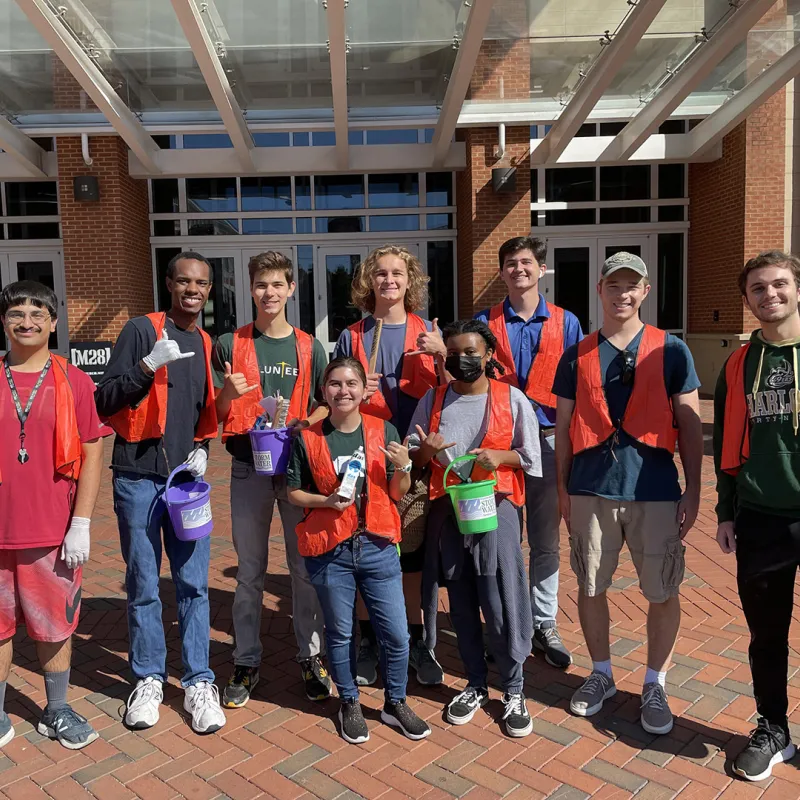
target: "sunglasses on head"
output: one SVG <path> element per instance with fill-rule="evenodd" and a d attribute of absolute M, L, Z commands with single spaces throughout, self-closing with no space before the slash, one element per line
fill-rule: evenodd
<path fill-rule="evenodd" d="M 635 371 L 635 365 L 636 359 L 635 354 L 627 350 L 622 351 L 623 365 L 621 380 L 622 384 L 627 386 L 633 382 Z"/>

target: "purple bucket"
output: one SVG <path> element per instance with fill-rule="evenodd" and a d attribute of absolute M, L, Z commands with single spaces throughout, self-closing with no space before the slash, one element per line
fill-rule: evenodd
<path fill-rule="evenodd" d="M 249 434 L 253 452 L 253 458 L 256 474 L 268 476 L 285 474 L 291 450 L 291 435 L 288 428 L 250 430 Z"/>
<path fill-rule="evenodd" d="M 171 487 L 171 482 L 177 473 L 186 469 L 184 463 L 171 472 L 167 481 L 164 496 L 170 519 L 177 538 L 183 541 L 191 541 L 198 540 L 210 535 L 213 525 L 210 501 L 211 486 L 206 481 L 196 480 Z"/>

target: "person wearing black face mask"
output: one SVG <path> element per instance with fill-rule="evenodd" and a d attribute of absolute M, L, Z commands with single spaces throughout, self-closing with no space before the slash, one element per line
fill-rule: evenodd
<path fill-rule="evenodd" d="M 488 643 L 500 672 L 505 710 L 502 718 L 509 737 L 527 736 L 533 729 L 523 690 L 523 663 L 530 653 L 533 625 L 527 577 L 521 549 L 519 509 L 525 501 L 525 475 L 541 476 L 541 466 L 538 421 L 529 401 L 518 388 L 495 380 L 499 365 L 493 358 L 496 341 L 488 326 L 477 320 L 462 320 L 445 328 L 446 369 L 454 379 L 449 385 L 430 390 L 420 401 L 411 423 L 409 451 L 416 466 L 430 468 L 430 508 L 427 521 L 425 561 L 423 572 L 423 606 L 426 632 L 435 632 L 439 575 L 443 575 L 449 598 L 451 616 L 468 679 L 467 687 L 447 705 L 447 720 L 452 724 L 466 724 L 488 700 L 488 671 L 484 652 L 481 613 L 486 621 Z M 444 468 L 457 457 L 469 453 L 476 459 L 454 479 L 452 469 L 447 481 L 481 480 L 495 473 L 498 528 L 487 533 L 464 535 L 459 532 L 451 503 L 443 489 Z"/>

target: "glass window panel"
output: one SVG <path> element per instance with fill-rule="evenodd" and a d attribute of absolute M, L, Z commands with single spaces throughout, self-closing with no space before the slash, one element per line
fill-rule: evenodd
<path fill-rule="evenodd" d="M 272 218 L 258 219 L 246 218 L 242 220 L 242 233 L 252 235 L 290 235 L 292 232 L 292 219 L 289 217 L 285 218 Z"/>
<path fill-rule="evenodd" d="M 235 259 L 229 256 L 219 257 L 213 256 L 208 258 L 212 268 L 212 286 L 208 301 L 202 313 L 202 325 L 204 330 L 215 339 L 224 333 L 231 332 L 236 329 L 235 274 Z"/>
<path fill-rule="evenodd" d="M 593 137 L 597 135 L 596 123 L 583 123 L 580 127 L 575 135 L 577 137 Z"/>
<path fill-rule="evenodd" d="M 649 222 L 651 218 L 650 207 L 624 207 L 620 208 L 600 208 L 600 224 L 638 223 Z"/>
<path fill-rule="evenodd" d="M 532 211 L 531 214 L 531 227 L 538 227 L 538 212 L 536 211 Z"/>
<path fill-rule="evenodd" d="M 576 202 L 595 201 L 596 171 L 594 167 L 576 167 L 578 168 L 545 169 L 545 201 Z"/>
<path fill-rule="evenodd" d="M 453 178 L 451 172 L 430 172 L 426 174 L 426 204 L 428 207 L 437 206 L 449 206 L 453 205 Z"/>
<path fill-rule="evenodd" d="M 33 142 L 47 152 L 51 152 L 55 151 L 55 137 L 32 137 Z"/>
<path fill-rule="evenodd" d="M 428 313 L 430 317 L 438 319 L 440 328 L 452 321 L 456 318 L 455 302 L 457 293 L 455 284 L 454 267 L 454 243 L 450 241 L 427 242 L 428 273 L 430 277 L 429 288 L 429 304 Z"/>
<path fill-rule="evenodd" d="M 453 226 L 453 214 L 428 214 L 426 217 L 426 226 L 428 230 L 447 229 L 451 229 Z"/>
<path fill-rule="evenodd" d="M 252 134 L 254 142 L 257 147 L 286 147 L 290 146 L 290 134 L 281 132 L 264 132 Z"/>
<path fill-rule="evenodd" d="M 685 121 L 680 119 L 670 119 L 665 121 L 659 126 L 658 133 L 667 135 L 684 133 L 685 127 Z"/>
<path fill-rule="evenodd" d="M 16 261 L 17 280 L 37 281 L 55 291 L 54 270 L 53 261 L 47 260 L 41 261 Z M 57 333 L 54 331 L 49 338 L 49 347 L 55 350 L 58 346 L 58 342 Z M 5 343 L 4 335 L 0 343 Z"/>
<path fill-rule="evenodd" d="M 369 208 L 415 207 L 419 206 L 419 173 L 390 173 L 368 176 Z"/>
<path fill-rule="evenodd" d="M 658 222 L 668 222 L 685 221 L 685 208 L 682 204 L 675 206 L 658 206 Z"/>
<path fill-rule="evenodd" d="M 152 209 L 153 213 L 175 213 L 180 211 L 179 202 L 178 179 L 151 179 Z"/>
<path fill-rule="evenodd" d="M 6 196 L 6 212 L 8 216 L 25 216 L 58 215 L 57 182 L 9 182 L 5 184 Z"/>
<path fill-rule="evenodd" d="M 361 259 L 358 254 L 337 255 L 326 254 L 326 264 L 328 320 L 328 341 L 336 342 L 339 336 L 344 329 L 361 318 L 361 311 L 352 305 L 350 296 L 353 276 L 360 263 Z"/>
<path fill-rule="evenodd" d="M 578 209 L 545 211 L 545 225 L 582 225 L 595 224 L 595 209 Z"/>
<path fill-rule="evenodd" d="M 362 216 L 342 216 L 338 217 L 320 217 L 316 218 L 316 233 L 347 233 L 364 232 L 366 229 L 366 218 Z"/>
<path fill-rule="evenodd" d="M 265 178 L 241 178 L 241 211 L 274 211 L 291 210 L 291 180 L 289 176 L 281 176 Z"/>
<path fill-rule="evenodd" d="M 230 137 L 226 134 L 184 134 L 183 141 L 183 145 L 184 149 L 221 149 L 232 148 L 232 143 Z"/>
<path fill-rule="evenodd" d="M 315 176 L 314 183 L 316 206 L 317 210 L 335 210 L 357 208 L 364 208 L 364 175 L 334 175 L 332 176 Z"/>
<path fill-rule="evenodd" d="M 432 143 L 435 130 L 434 128 L 425 128 L 424 131 L 424 142 L 430 144 L 428 143 Z"/>
<path fill-rule="evenodd" d="M 239 233 L 239 221 L 235 219 L 197 219 L 188 221 L 188 235 L 193 236 L 206 236 L 235 235 Z"/>
<path fill-rule="evenodd" d="M 315 333 L 314 292 L 313 246 L 300 244 L 297 248 L 297 262 L 296 266 L 297 294 L 300 328 L 308 333 Z"/>
<path fill-rule="evenodd" d="M 301 146 L 310 146 L 310 132 L 296 132 L 292 134 L 292 143 L 294 147 Z"/>
<path fill-rule="evenodd" d="M 335 132 L 331 131 L 312 132 L 312 146 L 332 146 L 336 144 L 335 137 Z"/>
<path fill-rule="evenodd" d="M 162 236 L 180 236 L 180 220 L 153 220 L 153 235 L 157 237 Z"/>
<path fill-rule="evenodd" d="M 657 326 L 663 329 L 679 329 L 683 327 L 683 282 L 684 278 L 683 259 L 683 233 L 667 233 L 658 235 L 658 264 L 657 269 L 658 303 Z"/>
<path fill-rule="evenodd" d="M 590 331 L 590 284 L 589 277 L 591 253 L 589 248 L 579 247 L 558 247 L 553 250 L 551 258 L 554 275 L 554 303 L 570 311 L 576 315 L 583 331 Z"/>
<path fill-rule="evenodd" d="M 156 248 L 155 255 L 156 257 L 157 311 L 168 311 L 171 305 L 171 297 L 166 288 L 166 275 L 167 267 L 171 259 L 180 253 L 183 248 L 177 247 L 169 247 L 165 248 Z"/>
<path fill-rule="evenodd" d="M 417 129 L 385 129 L 376 129 L 374 130 L 367 130 L 367 144 L 374 144 L 378 145 L 387 144 L 416 144 L 418 141 L 418 133 Z"/>
<path fill-rule="evenodd" d="M 650 165 L 636 165 L 630 166 L 600 167 L 600 200 L 639 200 L 650 199 Z"/>
<path fill-rule="evenodd" d="M 538 170 L 533 168 L 530 172 L 531 196 L 531 202 L 538 202 Z"/>
<path fill-rule="evenodd" d="M 603 258 L 605 260 L 620 252 L 626 252 L 640 257 L 642 256 L 641 247 L 640 245 L 628 244 L 622 244 L 620 245 L 606 246 Z"/>
<path fill-rule="evenodd" d="M 8 223 L 8 239 L 60 239 L 60 228 L 59 223 Z"/>
<path fill-rule="evenodd" d="M 295 176 L 295 209 L 304 211 L 311 210 L 312 206 L 311 201 L 311 181 L 310 176 Z"/>
<path fill-rule="evenodd" d="M 615 136 L 624 129 L 627 124 L 626 122 L 601 122 L 599 125 L 600 136 Z"/>
<path fill-rule="evenodd" d="M 685 177 L 686 169 L 684 164 L 658 164 L 658 195 L 659 199 L 664 199 L 681 198 L 685 197 Z"/>
<path fill-rule="evenodd" d="M 151 137 L 160 149 L 177 149 L 177 137 L 174 135 L 154 135 Z"/>
<path fill-rule="evenodd" d="M 313 218 L 309 217 L 296 217 L 296 232 L 299 234 L 311 234 L 313 231 Z"/>
<path fill-rule="evenodd" d="M 374 215 L 369 218 L 370 231 L 414 231 L 419 230 L 419 215 Z"/>
<path fill-rule="evenodd" d="M 186 182 L 187 208 L 188 212 L 208 212 L 212 213 L 233 211 L 237 211 L 236 178 L 187 178 Z"/>
<path fill-rule="evenodd" d="M 353 131 L 352 129 L 348 134 L 348 144 L 352 146 L 359 146 L 363 144 L 364 140 L 365 131 L 359 130 Z"/>

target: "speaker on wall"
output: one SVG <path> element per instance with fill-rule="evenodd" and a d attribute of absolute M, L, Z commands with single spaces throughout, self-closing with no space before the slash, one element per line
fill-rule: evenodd
<path fill-rule="evenodd" d="M 94 202 L 99 201 L 99 184 L 97 176 L 76 176 L 74 179 L 74 199 L 77 201 L 90 201 Z"/>
<path fill-rule="evenodd" d="M 516 191 L 516 167 L 509 168 L 492 168 L 492 185 L 495 193 L 506 193 Z"/>

